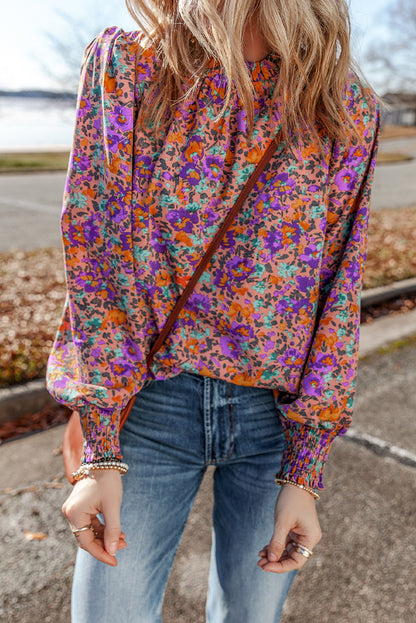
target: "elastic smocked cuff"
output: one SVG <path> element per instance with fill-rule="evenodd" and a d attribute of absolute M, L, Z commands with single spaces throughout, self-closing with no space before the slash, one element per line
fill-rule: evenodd
<path fill-rule="evenodd" d="M 327 459 L 331 444 L 336 436 L 345 432 L 345 429 L 322 429 L 314 428 L 292 421 L 283 419 L 282 423 L 285 430 L 287 443 L 283 455 L 281 468 L 277 475 L 278 479 L 284 479 L 291 480 L 308 487 L 315 489 L 323 489 L 322 476 L 325 463 Z"/>
<path fill-rule="evenodd" d="M 119 421 L 120 413 L 112 409 L 99 409 L 92 405 L 84 406 L 80 411 L 81 424 L 83 429 L 84 443 L 83 456 L 82 461 L 87 463 L 101 459 L 123 459 L 119 442 Z"/>

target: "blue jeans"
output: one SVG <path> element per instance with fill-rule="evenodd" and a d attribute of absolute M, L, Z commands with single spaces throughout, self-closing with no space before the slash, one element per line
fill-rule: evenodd
<path fill-rule="evenodd" d="M 274 506 L 279 490 L 274 481 L 274 474 L 279 469 L 284 443 L 284 435 L 272 391 L 264 388 L 246 387 L 184 371 L 171 379 L 148 382 L 137 396 L 135 404 L 121 433 L 120 442 L 129 471 L 123 478 L 123 499 L 121 513 L 121 526 L 126 535 L 127 548 L 117 554 L 118 567 L 112 568 L 96 560 L 83 550 L 78 551 L 72 597 L 72 623 L 160 623 L 164 591 L 184 527 L 207 466 L 214 465 L 213 541 L 206 613 L 208 623 L 275 623 L 279 622 L 282 607 L 296 572 L 285 574 L 266 573 L 257 566 L 258 552 L 272 537 Z"/>

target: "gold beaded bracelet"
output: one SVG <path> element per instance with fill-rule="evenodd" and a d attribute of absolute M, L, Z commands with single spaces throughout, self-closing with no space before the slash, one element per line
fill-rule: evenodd
<path fill-rule="evenodd" d="M 281 485 L 288 484 L 294 486 L 295 486 L 306 491 L 313 496 L 315 500 L 319 500 L 320 498 L 319 494 L 312 488 L 287 479 L 280 479 L 276 477 L 275 476 L 275 480 L 276 484 Z"/>
<path fill-rule="evenodd" d="M 76 481 L 80 480 L 84 478 L 93 478 L 93 470 L 103 470 L 114 469 L 118 471 L 123 475 L 128 471 L 128 465 L 120 461 L 99 461 L 92 463 L 86 463 L 80 466 L 80 467 L 77 471 L 72 473 L 72 478 Z"/>

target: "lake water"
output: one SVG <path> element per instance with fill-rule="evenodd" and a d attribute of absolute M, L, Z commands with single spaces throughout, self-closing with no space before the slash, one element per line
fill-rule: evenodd
<path fill-rule="evenodd" d="M 33 150 L 38 148 L 43 149 L 50 147 L 67 149 L 71 146 L 75 116 L 75 101 L 69 102 L 40 98 L 0 97 L 0 151 L 13 150 Z"/>

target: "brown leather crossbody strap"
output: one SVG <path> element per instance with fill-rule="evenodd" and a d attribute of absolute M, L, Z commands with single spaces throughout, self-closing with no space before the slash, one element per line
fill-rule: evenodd
<path fill-rule="evenodd" d="M 147 357 L 147 366 L 150 368 L 155 354 L 162 346 L 171 329 L 201 276 L 241 207 L 255 185 L 277 147 L 277 141 L 273 139 L 253 172 L 245 184 L 234 204 L 232 208 L 227 215 L 194 272 L 181 295 L 152 347 L 150 352 Z"/>

